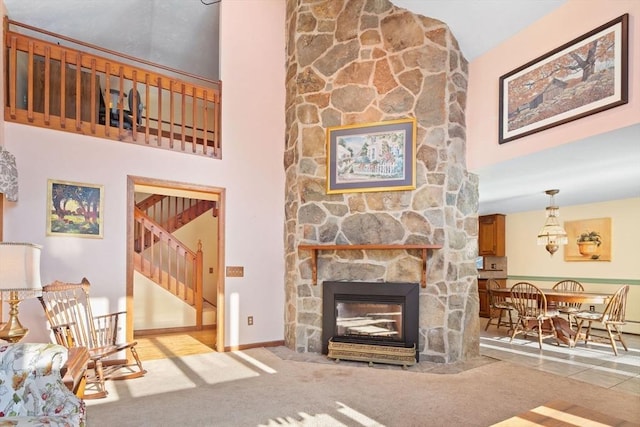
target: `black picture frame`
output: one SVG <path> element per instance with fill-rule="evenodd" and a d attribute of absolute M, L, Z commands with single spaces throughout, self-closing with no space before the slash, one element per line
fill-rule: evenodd
<path fill-rule="evenodd" d="M 541 56 L 504 75 L 499 78 L 499 143 L 501 144 L 612 108 L 628 103 L 628 14 L 624 14 Z"/>

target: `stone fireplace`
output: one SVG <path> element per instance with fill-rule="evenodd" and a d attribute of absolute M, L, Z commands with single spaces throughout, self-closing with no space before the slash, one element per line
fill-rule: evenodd
<path fill-rule="evenodd" d="M 477 177 L 467 172 L 465 156 L 465 115 L 467 64 L 447 26 L 440 21 L 415 15 L 384 0 L 287 0 L 287 30 L 286 133 L 284 163 L 286 173 L 285 238 L 286 278 L 285 344 L 296 351 L 321 353 L 323 349 L 323 281 L 375 282 L 422 282 L 422 275 L 426 269 L 426 281 L 418 289 L 419 319 L 417 345 L 420 360 L 447 363 L 479 356 L 479 327 L 477 281 L 476 277 L 478 186 Z M 328 127 L 380 122 L 415 117 L 417 122 L 415 157 L 416 186 L 414 190 L 326 193 L 326 131 Z M 315 252 L 304 249 L 305 245 L 328 245 L 336 249 Z M 429 250 L 428 257 L 410 245 L 434 245 L 442 248 Z M 407 245 L 407 248 L 376 249 L 376 245 Z M 341 250 L 352 244 L 357 250 Z"/>

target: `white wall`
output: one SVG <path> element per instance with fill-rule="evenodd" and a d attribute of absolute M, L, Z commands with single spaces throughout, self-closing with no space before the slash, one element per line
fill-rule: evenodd
<path fill-rule="evenodd" d="M 631 321 L 622 330 L 626 332 L 640 333 L 640 254 L 637 243 L 640 239 L 640 229 L 638 223 L 640 216 L 640 197 L 585 205 L 563 206 L 560 197 L 556 199 L 560 207 L 560 222 L 600 218 L 611 218 L 611 229 L 612 254 L 611 261 L 564 261 L 564 246 L 551 257 L 542 246 L 538 246 L 536 237 L 545 220 L 545 212 L 542 206 L 540 210 L 506 215 L 506 247 L 509 277 L 521 276 L 508 281 L 508 286 L 513 285 L 516 281 L 525 280 L 549 289 L 557 280 L 564 278 L 581 280 L 587 290 L 614 292 L 624 283 L 631 283 L 627 306 L 627 319 Z"/>
<path fill-rule="evenodd" d="M 128 175 L 226 188 L 226 216 L 225 259 L 227 265 L 245 266 L 245 277 L 225 279 L 226 323 L 225 346 L 283 340 L 284 284 L 283 216 L 284 196 L 283 149 L 284 145 L 284 30 L 285 0 L 244 0 L 221 3 L 221 78 L 223 82 L 222 121 L 223 160 L 215 160 L 16 124 L 4 123 L 4 146 L 16 156 L 19 173 L 20 196 L 17 203 L 5 203 L 5 240 L 34 242 L 43 245 L 41 267 L 44 284 L 53 280 L 78 281 L 85 275 L 93 284 L 92 294 L 97 305 L 96 312 L 125 309 L 126 192 Z M 47 237 L 45 233 L 46 186 L 48 178 L 104 185 L 104 239 L 91 239 L 64 237 Z M 21 306 L 21 321 L 32 330 L 25 340 L 33 342 L 48 339 L 42 310 L 35 301 L 25 301 Z M 250 315 L 254 316 L 255 326 L 247 326 L 246 318 Z"/>

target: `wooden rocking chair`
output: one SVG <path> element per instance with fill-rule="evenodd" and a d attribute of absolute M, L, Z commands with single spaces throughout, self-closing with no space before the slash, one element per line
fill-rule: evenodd
<path fill-rule="evenodd" d="M 95 392 L 85 394 L 84 398 L 101 398 L 107 395 L 104 381 L 134 378 L 143 376 L 146 372 L 143 368 L 135 348 L 136 342 L 117 343 L 118 323 L 118 317 L 126 312 L 120 312 L 99 316 L 93 316 L 89 299 L 89 292 L 90 284 L 84 277 L 80 283 L 67 283 L 56 281 L 43 287 L 42 295 L 39 299 L 44 309 L 48 321 L 58 344 L 62 345 L 68 348 L 76 346 L 87 347 L 90 357 L 87 378 L 87 391 L 93 388 Z M 136 363 L 130 364 L 127 359 L 115 359 L 116 354 L 129 349 Z"/>

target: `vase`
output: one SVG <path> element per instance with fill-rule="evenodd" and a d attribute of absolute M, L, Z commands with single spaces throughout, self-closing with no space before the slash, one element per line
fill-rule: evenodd
<path fill-rule="evenodd" d="M 591 256 L 596 253 L 598 247 L 596 242 L 591 241 L 588 241 L 584 242 L 578 242 L 579 251 L 581 255 L 586 256 Z"/>

